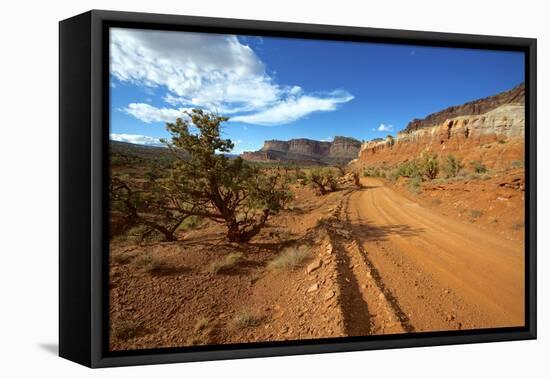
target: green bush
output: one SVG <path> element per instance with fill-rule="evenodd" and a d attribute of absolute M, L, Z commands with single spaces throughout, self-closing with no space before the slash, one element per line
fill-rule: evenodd
<path fill-rule="evenodd" d="M 395 177 L 408 177 L 408 178 L 412 177 L 421 176 L 422 172 L 421 167 L 418 160 L 414 158 L 414 160 L 409 161 L 399 165 L 396 169 L 394 173 Z"/>
<path fill-rule="evenodd" d="M 415 176 L 410 179 L 408 184 L 409 186 L 409 190 L 415 194 L 419 194 L 421 191 L 421 184 L 422 180 L 421 180 L 420 176 Z"/>
<path fill-rule="evenodd" d="M 439 172 L 439 163 L 437 154 L 433 153 L 425 152 L 421 154 L 420 162 L 421 176 L 429 180 L 432 180 L 436 178 Z"/>
<path fill-rule="evenodd" d="M 443 169 L 445 173 L 445 177 L 448 178 L 452 178 L 457 176 L 462 168 L 462 166 L 460 162 L 454 155 L 450 154 L 446 157 L 443 167 Z"/>
<path fill-rule="evenodd" d="M 482 162 L 481 160 L 472 160 L 471 162 L 470 160 L 470 165 L 474 171 L 474 172 L 478 174 L 485 173 L 487 172 L 487 168 L 486 167 Z"/>
<path fill-rule="evenodd" d="M 363 176 L 366 177 L 384 177 L 384 171 L 378 167 L 367 167 L 363 172 Z"/>
<path fill-rule="evenodd" d="M 326 167 L 324 168 L 318 168 L 312 169 L 309 173 L 308 180 L 314 187 L 318 189 L 321 195 L 324 195 L 332 191 L 336 191 L 338 188 L 338 183 L 335 174 L 330 168 Z"/>

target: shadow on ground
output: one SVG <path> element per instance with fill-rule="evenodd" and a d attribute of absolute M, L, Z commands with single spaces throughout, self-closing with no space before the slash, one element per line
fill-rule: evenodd
<path fill-rule="evenodd" d="M 37 346 L 41 349 L 49 353 L 57 356 L 59 351 L 58 350 L 58 344 L 56 343 L 39 343 Z"/>

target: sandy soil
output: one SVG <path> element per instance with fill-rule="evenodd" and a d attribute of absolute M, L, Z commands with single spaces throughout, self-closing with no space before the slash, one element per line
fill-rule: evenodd
<path fill-rule="evenodd" d="M 423 188 L 422 195 L 412 195 L 401 185 L 388 186 L 380 179 L 364 178 L 362 189 L 348 188 L 319 197 L 309 188 L 295 187 L 296 196 L 292 208 L 270 219 L 268 226 L 251 243 L 240 245 L 225 242 L 223 229 L 219 225 L 207 223 L 195 230 L 182 233 L 178 242 L 135 245 L 119 242 L 111 242 L 110 287 L 111 350 L 120 350 L 194 345 L 273 341 L 429 331 L 519 326 L 524 323 L 524 255 L 522 230 L 510 238 L 505 231 L 513 220 L 513 215 L 506 215 L 500 226 L 491 221 L 488 217 L 515 211 L 518 220 L 523 193 L 511 175 L 505 179 L 513 187 L 501 186 L 491 210 L 491 200 L 478 194 L 499 183 L 500 178 L 468 184 L 469 191 L 434 204 L 433 198 L 450 195 L 454 191 Z M 308 256 L 295 268 L 278 271 L 269 268 L 269 262 L 289 248 L 306 248 Z M 216 274 L 208 271 L 208 266 L 234 252 L 244 252 L 245 259 L 229 270 Z M 458 200 L 467 211 L 486 203 L 483 216 L 470 220 L 453 206 Z M 160 262 L 160 268 L 149 272 L 138 263 L 143 256 L 149 256 Z M 452 189 L 454 183 L 446 183 L 444 187 Z"/>
<path fill-rule="evenodd" d="M 395 192 L 378 179 L 364 179 L 366 189 L 353 193 L 345 202 L 345 221 L 352 231 L 365 264 L 377 273 L 380 286 L 390 293 L 395 313 L 409 330 L 422 331 L 517 326 L 524 325 L 524 247 L 521 241 L 508 239 L 485 232 L 474 224 L 468 224 L 439 214 Z"/>

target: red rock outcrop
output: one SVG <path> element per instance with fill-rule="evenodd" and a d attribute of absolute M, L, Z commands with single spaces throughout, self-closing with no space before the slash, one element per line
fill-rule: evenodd
<path fill-rule="evenodd" d="M 481 115 L 506 104 L 524 104 L 525 100 L 525 84 L 521 83 L 513 89 L 491 96 L 466 103 L 462 105 L 449 107 L 441 111 L 429 115 L 423 119 L 415 119 L 410 122 L 403 132 L 412 132 L 424 128 L 438 125 L 449 119 L 467 115 Z"/>
<path fill-rule="evenodd" d="M 362 145 L 358 158 L 354 162 L 364 166 L 387 165 L 391 166 L 414 158 L 424 151 L 434 152 L 442 156 L 452 154 L 466 161 L 475 160 L 482 160 L 488 167 L 503 168 L 509 165 L 514 160 L 524 161 L 525 108 L 523 104 L 505 104 L 482 114 L 460 116 L 447 119 L 436 125 L 413 130 L 409 129 L 398 133 L 396 138 L 367 142 Z"/>
<path fill-rule="evenodd" d="M 346 163 L 356 157 L 361 147 L 361 143 L 357 140 L 352 138 L 337 136 L 332 142 L 311 140 L 302 138 L 298 139 L 292 139 L 288 141 L 272 140 L 265 141 L 263 146 L 259 151 L 251 152 L 245 152 L 240 156 L 245 160 L 270 162 L 271 161 L 280 161 L 284 162 L 293 161 L 302 163 L 306 162 L 315 163 L 324 163 L 341 162 Z"/>

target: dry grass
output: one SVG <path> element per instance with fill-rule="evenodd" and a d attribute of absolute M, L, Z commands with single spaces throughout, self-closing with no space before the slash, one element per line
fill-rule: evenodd
<path fill-rule="evenodd" d="M 197 333 L 199 333 L 203 331 L 208 329 L 211 325 L 211 323 L 209 319 L 204 317 L 200 317 L 196 322 L 194 327 L 194 331 Z"/>
<path fill-rule="evenodd" d="M 114 254 L 111 256 L 111 260 L 115 263 L 122 265 L 128 264 L 129 263 L 133 260 L 135 256 L 131 254 L 123 252 L 124 253 Z"/>
<path fill-rule="evenodd" d="M 273 270 L 290 270 L 295 268 L 299 266 L 310 254 L 310 248 L 307 246 L 300 246 L 299 248 L 293 247 L 286 248 L 282 252 L 269 262 L 268 269 Z"/>
<path fill-rule="evenodd" d="M 193 330 L 193 334 L 186 339 L 186 345 L 205 345 L 211 343 L 215 328 L 215 324 L 209 319 L 205 317 L 200 317 L 195 323 Z"/>
<path fill-rule="evenodd" d="M 158 256 L 153 255 L 149 253 L 146 253 L 135 258 L 131 263 L 137 268 L 149 273 L 157 272 L 169 268 L 169 267 L 165 260 Z"/>
<path fill-rule="evenodd" d="M 116 322 L 113 326 L 112 330 L 115 337 L 120 340 L 125 341 L 134 338 L 140 334 L 143 330 L 142 323 L 132 320 L 123 320 L 125 321 Z"/>
<path fill-rule="evenodd" d="M 236 328 L 241 329 L 258 326 L 263 321 L 263 317 L 253 314 L 249 312 L 243 312 L 236 315 L 232 320 L 232 326 Z"/>
<path fill-rule="evenodd" d="M 483 212 L 479 210 L 475 210 L 475 209 L 469 212 L 470 217 L 475 218 L 480 218 L 483 214 Z"/>
<path fill-rule="evenodd" d="M 227 255 L 224 259 L 220 261 L 216 261 L 210 264 L 207 269 L 207 272 L 214 274 L 217 274 L 225 272 L 235 267 L 241 262 L 245 260 L 243 252 L 235 252 Z"/>

